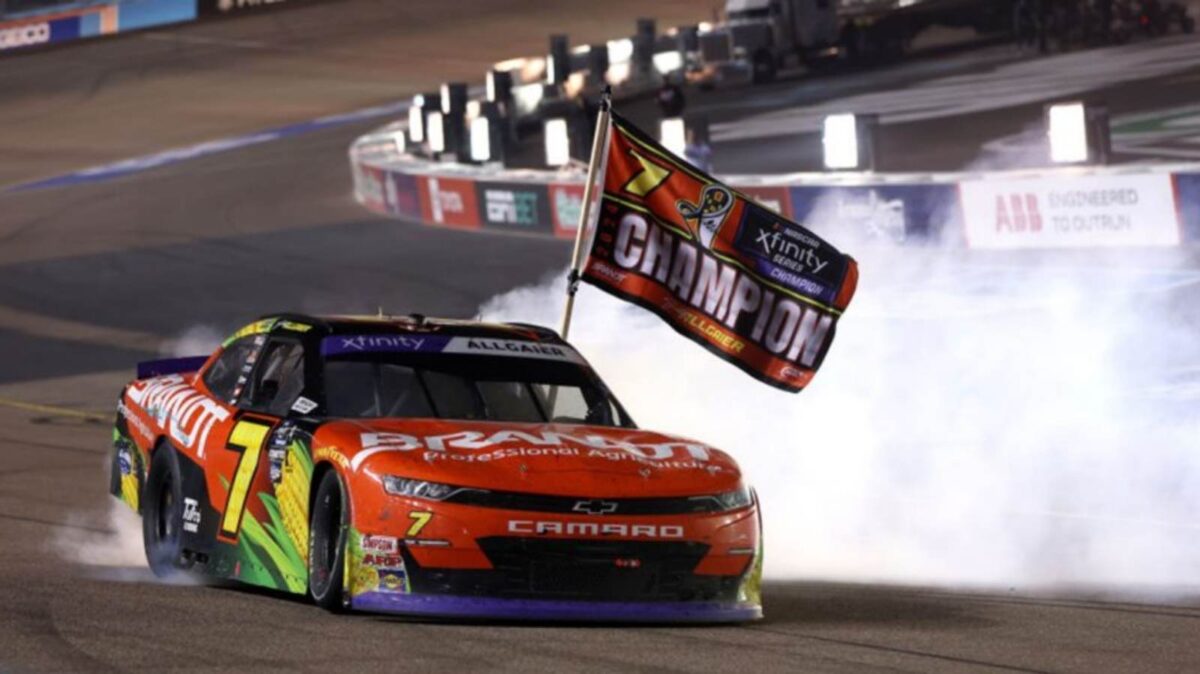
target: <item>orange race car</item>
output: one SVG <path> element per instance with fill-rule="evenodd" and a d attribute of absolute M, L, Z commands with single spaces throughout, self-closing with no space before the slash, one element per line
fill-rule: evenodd
<path fill-rule="evenodd" d="M 280 314 L 239 329 L 212 356 L 145 362 L 118 402 L 110 491 L 142 514 L 147 558 L 156 575 L 185 571 L 308 595 L 320 606 L 416 615 L 579 620 L 734 622 L 759 618 L 762 550 L 758 504 L 731 457 L 700 442 L 638 429 L 585 360 L 550 329 L 526 325 L 432 320 L 421 317 L 317 317 Z"/>

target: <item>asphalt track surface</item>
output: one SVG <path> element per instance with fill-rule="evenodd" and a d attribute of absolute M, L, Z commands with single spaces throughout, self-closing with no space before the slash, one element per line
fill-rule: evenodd
<path fill-rule="evenodd" d="M 661 671 L 1193 671 L 1200 668 L 1200 603 L 1115 600 L 1098 593 L 1043 595 L 799 582 L 768 583 L 765 621 L 742 627 L 533 626 L 413 622 L 378 616 L 332 616 L 300 600 L 242 588 L 157 584 L 137 564 L 137 542 L 111 517 L 105 476 L 111 402 L 137 360 L 206 343 L 257 314 L 278 310 L 349 311 L 395 310 L 470 317 L 481 302 L 506 289 L 537 281 L 562 267 L 568 244 L 539 239 L 441 231 L 374 218 L 352 203 L 345 154 L 350 139 L 378 122 L 362 122 L 189 161 L 110 182 L 0 195 L 0 478 L 0 671 Z M 145 130 L 134 139 L 110 139 L 72 155 L 66 143 L 28 169 L 21 158 L 0 161 L 9 184 L 120 157 L 123 149 L 207 139 L 186 135 L 191 113 L 205 129 L 205 110 L 174 110 L 166 122 L 153 113 L 176 103 L 128 73 L 147 68 L 145 50 L 168 39 L 175 52 L 154 51 L 157 67 L 183 79 L 213 76 L 203 50 L 228 50 L 228 41 L 258 25 L 302 32 L 305 22 L 345 27 L 336 16 L 306 9 L 286 18 L 263 17 L 181 30 L 157 41 L 135 37 L 21 57 L 26 67 L 52 69 L 67 58 L 98 73 L 96 116 L 113 115 L 112 100 L 131 95 L 124 115 Z M 60 115 L 19 114 L 21 133 L 0 130 L 0 142 L 13 148 L 28 134 L 82 133 L 77 120 L 90 111 L 86 97 Z M 292 63 L 266 44 L 238 52 L 248 70 L 285 80 L 309 62 Z M 250 120 L 218 129 L 228 134 L 295 120 L 295 107 L 318 115 L 333 111 L 307 101 L 284 110 L 256 109 Z M 389 98 L 376 88 L 324 106 L 380 102 Z M 382 39 L 387 28 L 355 25 L 353 40 Z M 222 90 L 252 98 L 254 84 L 231 77 Z M 20 106 L 11 94 L 0 106 L 7 113 Z M 377 11 L 377 3 L 338 3 Z M 523 3 L 532 22 L 539 14 Z"/>

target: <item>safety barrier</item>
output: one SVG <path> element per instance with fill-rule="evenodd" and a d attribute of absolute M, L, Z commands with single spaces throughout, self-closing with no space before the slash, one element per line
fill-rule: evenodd
<path fill-rule="evenodd" d="M 0 54 L 25 48 L 54 44 L 171 24 L 193 21 L 199 18 L 230 15 L 297 4 L 307 0 L 81 0 L 80 2 L 55 4 L 43 8 L 0 15 Z"/>
<path fill-rule="evenodd" d="M 731 175 L 721 179 L 776 212 L 820 231 L 856 230 L 866 236 L 900 243 L 947 242 L 985 249 L 1173 246 L 1200 241 L 1200 163 L 1156 166 L 1078 167 L 979 173 L 897 174 L 808 173 L 781 175 Z M 392 138 L 403 126 L 395 124 L 359 138 L 350 149 L 356 200 L 376 213 L 454 229 L 503 231 L 569 238 L 575 235 L 582 199 L 584 175 L 581 171 L 508 170 L 424 160 L 398 152 Z"/>

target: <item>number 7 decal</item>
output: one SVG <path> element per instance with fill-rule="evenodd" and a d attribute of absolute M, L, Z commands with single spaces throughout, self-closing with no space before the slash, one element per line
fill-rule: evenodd
<path fill-rule="evenodd" d="M 241 454 L 231 483 L 221 522 L 221 535 L 235 541 L 240 531 L 242 519 L 247 503 L 250 489 L 268 437 L 274 425 L 244 418 L 238 420 L 229 436 L 226 448 Z"/>

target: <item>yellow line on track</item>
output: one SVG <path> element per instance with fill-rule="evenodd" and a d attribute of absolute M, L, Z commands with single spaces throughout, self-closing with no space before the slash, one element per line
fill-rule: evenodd
<path fill-rule="evenodd" d="M 33 403 L 0 397 L 0 406 L 28 411 L 59 415 L 98 421 L 104 421 L 108 419 L 106 415 L 63 407 Z"/>

